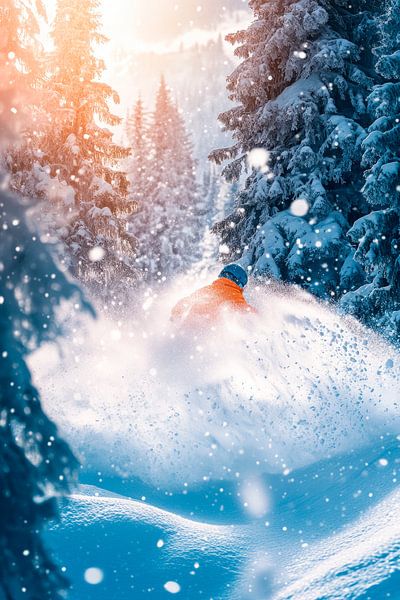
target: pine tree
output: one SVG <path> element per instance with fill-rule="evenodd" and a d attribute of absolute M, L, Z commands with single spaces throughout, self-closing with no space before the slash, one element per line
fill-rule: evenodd
<path fill-rule="evenodd" d="M 126 131 L 131 151 L 129 159 L 127 171 L 130 184 L 130 195 L 134 202 L 139 204 L 146 201 L 146 197 L 148 190 L 148 182 L 151 166 L 151 147 L 149 137 L 149 126 L 146 117 L 142 100 L 139 97 L 134 108 L 128 116 L 126 124 Z"/>
<path fill-rule="evenodd" d="M 13 197 L 1 191 L 0 198 L 2 232 L 0 242 L 1 269 L 0 278 L 0 548 L 2 559 L 0 563 L 0 596 L 12 600 L 24 596 L 37 600 L 63 598 L 61 591 L 67 587 L 67 580 L 55 566 L 41 539 L 40 533 L 45 523 L 58 515 L 56 497 L 69 491 L 70 485 L 76 478 L 77 462 L 66 443 L 60 438 L 56 427 L 43 412 L 38 391 L 33 385 L 27 363 L 27 355 L 47 340 L 53 340 L 58 331 L 56 309 L 62 300 L 73 297 L 77 292 L 51 257 L 49 250 L 29 228 L 26 222 L 26 206 Z"/>
<path fill-rule="evenodd" d="M 104 62 L 95 56 L 94 47 L 105 42 L 106 38 L 99 32 L 100 23 L 97 11 L 99 4 L 98 0 L 58 0 L 52 35 L 54 42 L 54 51 L 49 62 L 49 89 L 52 94 L 52 99 L 47 108 L 51 118 L 51 126 L 42 146 L 43 154 L 37 176 L 44 195 L 54 196 L 57 210 L 63 208 L 65 220 L 58 232 L 68 248 L 69 266 L 76 275 L 100 293 L 108 292 L 114 295 L 137 277 L 134 262 L 135 243 L 127 228 L 127 221 L 134 208 L 128 197 L 128 184 L 125 173 L 120 170 L 120 161 L 128 156 L 129 151 L 113 142 L 111 130 L 99 125 L 114 126 L 120 123 L 120 118 L 112 114 L 109 107 L 109 100 L 119 101 L 118 95 L 112 88 L 99 80 L 105 68 Z"/>
<path fill-rule="evenodd" d="M 391 339 L 399 341 L 400 337 L 400 260 L 399 256 L 400 240 L 400 59 L 400 0 L 390 0 L 385 13 L 380 20 L 380 45 L 375 51 L 378 57 L 376 71 L 382 78 L 383 82 L 375 86 L 368 99 L 368 106 L 373 122 L 369 129 L 369 134 L 363 144 L 363 165 L 368 168 L 365 185 L 362 190 L 371 212 L 357 221 L 349 232 L 350 239 L 358 246 L 355 258 L 359 261 L 366 273 L 367 284 L 354 292 L 343 297 L 342 306 L 370 325 L 377 327 Z"/>
<path fill-rule="evenodd" d="M 7 179 L 1 178 L 0 209 L 0 465 L 0 597 L 9 600 L 16 600 L 23 597 L 38 600 L 63 598 L 67 582 L 63 574 L 55 566 L 41 539 L 41 532 L 47 520 L 56 518 L 58 512 L 56 497 L 66 493 L 75 478 L 77 463 L 69 448 L 60 437 L 55 426 L 43 413 L 38 392 L 32 383 L 26 356 L 45 341 L 53 339 L 59 333 L 56 310 L 62 300 L 74 297 L 79 301 L 79 292 L 66 278 L 54 261 L 47 246 L 43 245 L 27 223 L 27 205 L 5 191 Z M 18 131 L 24 130 L 23 117 L 38 67 L 34 63 L 34 36 L 38 29 L 35 6 L 28 2 L 3 2 L 0 12 L 0 104 L 5 110 L 0 111 L 0 150 L 8 154 L 6 147 Z"/>
<path fill-rule="evenodd" d="M 360 162 L 367 118 L 366 99 L 373 85 L 371 43 L 374 34 L 373 23 L 363 0 L 354 3 L 310 0 L 249 0 L 256 19 L 249 28 L 228 37 L 229 41 L 239 45 L 235 52 L 243 61 L 228 79 L 229 97 L 239 105 L 219 116 L 225 128 L 233 132 L 236 142 L 233 147 L 214 152 L 210 157 L 219 162 L 231 160 L 224 172 L 228 179 L 237 179 L 248 156 L 252 168 L 244 190 L 238 195 L 235 211 L 215 227 L 222 237 L 223 247 L 233 259 L 241 259 L 259 275 L 297 283 L 323 298 L 335 297 L 362 284 L 364 274 L 353 258 L 354 251 L 346 237 L 347 228 L 364 212 L 365 203 L 360 192 L 362 177 Z"/>
<path fill-rule="evenodd" d="M 1 77 L 0 82 L 1 104 L 1 111 L 3 116 L 8 115 L 8 119 L 3 120 L 1 133 L 2 143 L 8 140 L 7 152 L 2 151 L 2 167 L 6 169 L 10 176 L 10 188 L 23 186 L 27 177 L 25 171 L 31 169 L 32 161 L 32 149 L 29 144 L 19 137 L 17 145 L 14 135 L 17 129 L 26 139 L 30 138 L 38 117 L 37 109 L 40 99 L 39 91 L 43 84 L 44 74 L 42 64 L 42 47 L 38 40 L 38 34 L 40 30 L 40 21 L 46 19 L 45 9 L 41 0 L 24 2 L 19 0 L 4 0 L 0 9 L 0 59 Z"/>
<path fill-rule="evenodd" d="M 196 258 L 199 230 L 197 226 L 197 187 L 191 145 L 182 116 L 172 99 L 164 79 L 162 78 L 157 96 L 150 132 L 152 168 L 147 177 L 148 192 L 139 206 L 138 213 L 132 220 L 132 228 L 139 242 L 138 262 L 147 275 L 149 282 L 163 281 L 172 274 L 187 271 Z"/>

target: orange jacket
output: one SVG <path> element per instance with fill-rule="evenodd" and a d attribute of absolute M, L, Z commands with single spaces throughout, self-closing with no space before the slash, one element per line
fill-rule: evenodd
<path fill-rule="evenodd" d="M 210 285 L 200 289 L 189 296 L 179 301 L 172 311 L 171 316 L 172 321 L 182 324 L 196 325 L 200 326 L 206 324 L 213 325 L 223 311 L 228 309 L 232 309 L 247 312 L 256 312 L 254 308 L 247 303 L 244 297 L 242 288 L 230 280 L 225 278 L 219 278 Z"/>

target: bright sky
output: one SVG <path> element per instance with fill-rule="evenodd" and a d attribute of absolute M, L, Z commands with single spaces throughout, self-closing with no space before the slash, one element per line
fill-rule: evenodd
<path fill-rule="evenodd" d="M 186 46 L 206 41 L 218 33 L 226 34 L 239 29 L 248 23 L 250 12 L 248 6 L 248 0 L 102 0 L 102 13 L 103 31 L 108 37 L 110 41 L 101 52 L 111 59 L 116 49 L 122 49 L 126 51 L 148 51 L 165 52 L 178 47 L 182 41 Z M 50 21 L 54 16 L 56 0 L 45 0 Z M 107 67 L 112 69 L 112 65 L 107 61 Z"/>
<path fill-rule="evenodd" d="M 119 58 L 142 52 L 152 51 L 162 54 L 178 49 L 182 41 L 186 48 L 198 43 L 205 43 L 211 38 L 216 39 L 218 34 L 225 35 L 247 26 L 252 14 L 248 7 L 248 0 L 102 0 L 102 32 L 109 38 L 109 42 L 96 50 L 96 55 L 105 57 L 106 71 L 103 78 L 120 92 L 122 102 L 121 111 L 125 111 L 124 100 L 124 90 L 127 85 L 124 64 Z M 54 17 L 56 0 L 45 0 L 50 24 Z M 140 90 L 145 94 L 147 87 L 153 89 L 159 78 L 157 74 L 156 80 L 142 81 Z M 44 33 L 44 43 L 50 42 Z M 231 48 L 227 43 L 227 51 Z M 155 77 L 153 72 L 149 77 Z"/>
<path fill-rule="evenodd" d="M 249 15 L 248 0 L 102 0 L 103 29 L 111 39 L 112 44 L 118 44 L 125 47 L 149 49 L 151 47 L 158 49 L 163 47 L 167 48 L 172 43 L 190 34 L 194 37 L 206 32 L 219 30 L 223 24 L 244 19 L 245 14 Z M 56 0 L 44 0 L 51 21 L 55 13 Z"/>
<path fill-rule="evenodd" d="M 159 48 L 166 47 L 180 39 L 189 35 L 194 38 L 207 31 L 214 31 L 220 28 L 221 24 L 232 19 L 232 12 L 248 10 L 248 0 L 127 0 L 103 0 L 104 14 L 104 24 L 106 32 L 112 39 L 113 43 L 117 42 L 124 47 L 148 47 Z"/>

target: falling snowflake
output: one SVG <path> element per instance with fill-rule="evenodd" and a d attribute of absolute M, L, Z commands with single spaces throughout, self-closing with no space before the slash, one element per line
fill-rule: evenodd
<path fill-rule="evenodd" d="M 172 594 L 180 593 L 181 589 L 180 585 L 176 582 L 172 581 L 169 581 L 165 583 L 164 588 L 166 591 Z"/>
<path fill-rule="evenodd" d="M 99 246 L 97 246 L 90 249 L 89 254 L 89 259 L 93 262 L 97 262 L 101 261 L 104 257 L 105 253 L 104 249 Z"/>
<path fill-rule="evenodd" d="M 84 574 L 84 578 L 87 583 L 91 585 L 96 585 L 100 584 L 103 580 L 104 578 L 104 574 L 102 570 L 98 568 L 94 567 L 93 567 L 86 569 Z"/>
<path fill-rule="evenodd" d="M 267 151 L 263 148 L 253 148 L 248 154 L 247 159 L 249 167 L 260 170 L 266 170 L 268 161 L 269 159 L 269 155 Z"/>
<path fill-rule="evenodd" d="M 304 199 L 297 199 L 292 202 L 292 203 L 290 207 L 290 211 L 293 215 L 298 217 L 302 217 L 306 216 L 309 211 L 309 203 Z"/>

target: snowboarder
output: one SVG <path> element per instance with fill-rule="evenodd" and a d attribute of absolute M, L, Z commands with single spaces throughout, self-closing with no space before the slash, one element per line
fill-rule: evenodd
<path fill-rule="evenodd" d="M 239 311 L 245 313 L 256 313 L 255 309 L 248 304 L 243 294 L 243 290 L 248 282 L 248 277 L 246 271 L 240 266 L 236 264 L 228 264 L 221 272 L 218 278 L 210 285 L 202 288 L 198 290 L 191 295 L 179 301 L 172 311 L 171 316 L 171 320 L 178 325 L 188 325 L 202 328 L 206 325 L 212 326 L 224 311 L 230 310 Z"/>

